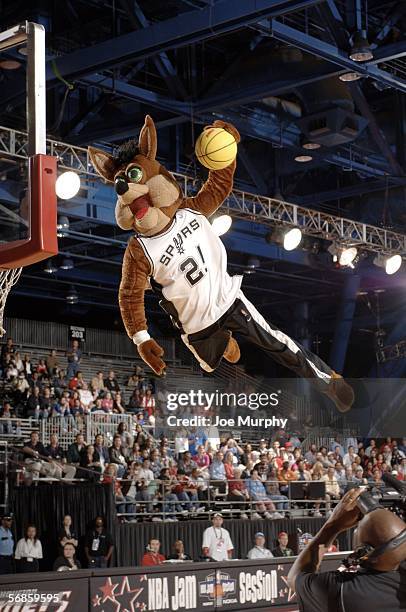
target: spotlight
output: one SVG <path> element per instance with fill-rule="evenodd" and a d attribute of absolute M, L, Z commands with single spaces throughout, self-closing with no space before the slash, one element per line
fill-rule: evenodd
<path fill-rule="evenodd" d="M 70 225 L 68 217 L 64 216 L 60 216 L 58 220 L 57 227 L 57 236 L 61 238 L 66 237 L 68 234 L 69 227 Z"/>
<path fill-rule="evenodd" d="M 18 61 L 9 59 L 11 60 L 4 60 L 0 61 L 0 68 L 2 68 L 5 70 L 15 70 L 21 67 L 22 63 Z"/>
<path fill-rule="evenodd" d="M 27 46 L 22 46 L 17 50 L 19 54 L 23 56 L 27 56 L 28 55 L 28 51 Z"/>
<path fill-rule="evenodd" d="M 49 259 L 47 262 L 45 267 L 43 271 L 49 274 L 53 274 L 53 273 L 57 272 L 58 268 L 54 264 L 52 259 Z"/>
<path fill-rule="evenodd" d="M 301 145 L 304 149 L 309 150 L 315 150 L 321 148 L 321 146 L 319 143 L 311 141 L 309 138 L 304 135 L 302 135 L 301 140 Z"/>
<path fill-rule="evenodd" d="M 260 267 L 260 261 L 258 258 L 254 257 L 249 257 L 247 263 L 247 264 L 244 270 L 244 274 L 248 275 L 253 274 L 255 273 L 256 269 Z"/>
<path fill-rule="evenodd" d="M 312 161 L 313 157 L 310 155 L 303 154 L 299 155 L 296 155 L 294 159 L 295 159 L 296 162 L 302 163 L 306 163 Z"/>
<path fill-rule="evenodd" d="M 61 199 L 69 199 L 75 196 L 78 192 L 80 188 L 80 179 L 77 173 L 72 171 L 64 172 L 58 176 L 55 187 L 57 196 Z"/>
<path fill-rule="evenodd" d="M 352 82 L 358 80 L 362 78 L 362 75 L 356 72 L 346 72 L 348 73 L 341 74 L 339 77 L 340 80 L 344 82 Z"/>
<path fill-rule="evenodd" d="M 211 224 L 214 233 L 218 236 L 225 234 L 230 228 L 232 223 L 232 219 L 230 215 L 225 214 L 214 218 Z"/>
<path fill-rule="evenodd" d="M 74 263 L 72 259 L 70 258 L 65 258 L 62 260 L 62 264 L 60 266 L 61 269 L 66 270 L 70 270 L 74 268 Z"/>
<path fill-rule="evenodd" d="M 386 274 L 391 275 L 396 273 L 400 268 L 402 264 L 402 259 L 401 255 L 397 254 L 387 257 L 379 253 L 375 258 L 373 262 L 376 266 L 381 267 L 385 269 Z"/>
<path fill-rule="evenodd" d="M 74 286 L 71 286 L 71 287 L 67 294 L 66 295 L 66 300 L 68 304 L 75 304 L 77 303 L 79 299 L 78 294 Z"/>
<path fill-rule="evenodd" d="M 299 245 L 302 239 L 302 231 L 298 228 L 292 228 L 286 232 L 283 238 L 283 246 L 285 250 L 290 251 L 296 249 Z"/>
<path fill-rule="evenodd" d="M 370 45 L 368 41 L 366 32 L 363 30 L 359 30 L 352 36 L 352 47 L 349 56 L 353 61 L 360 62 L 364 62 L 373 59 L 373 54 L 371 50 Z"/>
<path fill-rule="evenodd" d="M 333 262 L 337 263 L 343 267 L 354 267 L 354 263 L 353 263 L 357 256 L 358 251 L 356 247 L 344 247 L 333 243 L 328 247 L 328 251 L 333 257 Z"/>

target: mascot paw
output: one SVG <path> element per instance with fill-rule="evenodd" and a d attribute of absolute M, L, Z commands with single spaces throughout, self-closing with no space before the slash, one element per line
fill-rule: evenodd
<path fill-rule="evenodd" d="M 231 363 L 235 363 L 239 361 L 241 355 L 239 346 L 236 340 L 231 336 L 223 356 L 227 361 Z"/>
<path fill-rule="evenodd" d="M 149 339 L 138 346 L 138 351 L 141 357 L 146 364 L 150 366 L 153 371 L 158 375 L 161 375 L 164 371 L 166 367 L 165 362 L 160 358 L 164 355 L 164 351 L 160 345 L 153 339 Z"/>
<path fill-rule="evenodd" d="M 351 408 L 355 399 L 355 395 L 351 386 L 337 373 L 333 372 L 330 383 L 328 385 L 328 389 L 325 393 L 334 402 L 337 409 L 340 413 L 347 413 Z"/>
<path fill-rule="evenodd" d="M 213 123 L 213 127 L 223 128 L 225 130 L 232 134 L 237 144 L 238 143 L 239 143 L 241 139 L 240 135 L 238 131 L 232 124 L 225 122 L 221 120 L 217 120 Z"/>

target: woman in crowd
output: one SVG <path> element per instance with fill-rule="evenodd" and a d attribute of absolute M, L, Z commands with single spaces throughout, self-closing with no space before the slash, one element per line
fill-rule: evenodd
<path fill-rule="evenodd" d="M 113 403 L 113 413 L 116 414 L 124 414 L 125 412 L 125 408 L 123 405 L 121 392 L 117 392 L 115 395 Z"/>
<path fill-rule="evenodd" d="M 81 476 L 92 482 L 98 482 L 102 473 L 102 470 L 99 453 L 95 448 L 94 445 L 90 444 L 83 450 L 81 454 L 80 465 L 82 469 L 80 471 Z"/>
<path fill-rule="evenodd" d="M 105 412 L 111 414 L 113 411 L 113 407 L 114 403 L 112 398 L 112 394 L 110 392 L 106 392 L 105 396 L 102 400 L 102 407 Z"/>
<path fill-rule="evenodd" d="M 78 539 L 76 534 L 72 528 L 72 519 L 70 515 L 65 515 L 62 523 L 62 527 L 58 534 L 58 539 L 61 555 L 63 552 L 63 548 L 67 543 L 72 544 L 76 548 L 78 545 Z"/>
<path fill-rule="evenodd" d="M 37 536 L 37 530 L 35 525 L 28 525 L 25 531 L 25 535 L 17 543 L 15 554 L 15 558 L 18 562 L 18 568 L 21 573 L 39 572 L 39 560 L 43 558 L 42 546 L 40 541 Z"/>

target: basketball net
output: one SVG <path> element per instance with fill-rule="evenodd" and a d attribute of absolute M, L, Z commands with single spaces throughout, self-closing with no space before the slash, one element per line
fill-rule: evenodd
<path fill-rule="evenodd" d="M 6 331 L 3 326 L 4 311 L 8 295 L 11 289 L 18 281 L 21 274 L 23 268 L 16 268 L 14 269 L 0 270 L 0 338 L 4 335 Z"/>

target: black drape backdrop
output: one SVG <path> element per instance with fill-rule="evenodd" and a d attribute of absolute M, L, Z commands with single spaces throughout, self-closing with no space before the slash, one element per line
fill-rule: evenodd
<path fill-rule="evenodd" d="M 68 513 L 72 518 L 72 528 L 78 535 L 80 541 L 97 515 L 105 517 L 107 528 L 110 532 L 114 532 L 116 515 L 111 486 L 98 484 L 84 483 L 75 484 L 39 483 L 39 485 L 16 487 L 12 490 L 10 496 L 10 506 L 15 518 L 14 525 L 17 539 L 23 537 L 23 533 L 26 526 L 31 523 L 37 526 L 39 538 L 42 544 L 44 557 L 41 569 L 50 569 L 58 553 L 57 546 L 57 535 L 62 525 L 63 516 Z M 83 546 L 79 546 L 82 551 Z"/>
<path fill-rule="evenodd" d="M 116 532 L 117 552 L 117 566 L 130 566 L 139 565 L 146 546 L 151 537 L 157 537 L 161 542 L 161 552 L 166 556 L 172 552 L 172 546 L 176 539 L 183 540 L 186 552 L 195 560 L 201 555 L 202 536 L 204 529 L 211 525 L 210 521 L 204 520 L 200 521 L 182 521 L 171 523 L 132 523 L 120 525 Z M 234 547 L 236 558 L 246 558 L 247 552 L 253 545 L 253 537 L 256 532 L 261 531 L 266 535 L 267 548 L 273 549 L 276 545 L 276 536 L 282 531 L 286 531 L 289 535 L 289 545 L 296 553 L 298 528 L 304 533 L 316 534 L 324 522 L 324 519 L 307 518 L 299 519 L 259 520 L 248 521 L 244 520 L 225 520 L 223 526 L 229 530 Z M 339 541 L 340 550 L 351 550 L 351 539 L 349 533 L 340 534 Z"/>

